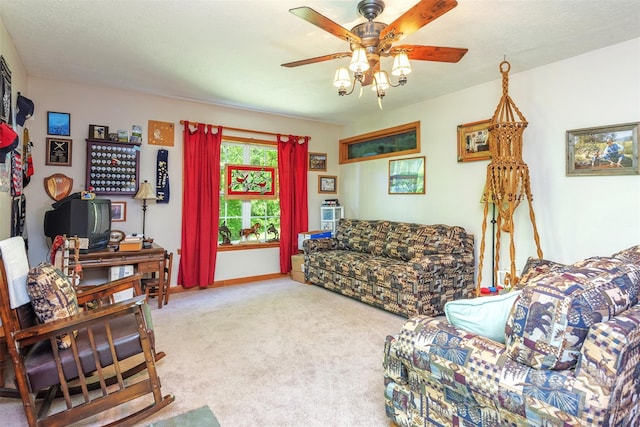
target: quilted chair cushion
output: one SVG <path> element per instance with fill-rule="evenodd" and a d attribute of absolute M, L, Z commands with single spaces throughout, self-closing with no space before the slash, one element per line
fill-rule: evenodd
<path fill-rule="evenodd" d="M 27 278 L 27 291 L 36 316 L 41 323 L 45 323 L 73 316 L 79 312 L 79 308 L 75 291 L 71 283 L 68 279 L 61 271 L 50 264 L 46 263 L 41 264 L 29 270 Z M 71 342 L 70 337 L 65 334 L 57 337 L 58 346 L 61 350 L 71 347 Z"/>
<path fill-rule="evenodd" d="M 523 272 L 518 281 L 515 287 L 517 289 L 522 289 L 523 287 L 537 276 L 552 271 L 558 271 L 566 266 L 566 265 L 554 262 L 549 260 L 538 258 L 529 257 L 524 267 Z"/>
<path fill-rule="evenodd" d="M 565 370 L 576 364 L 583 343 L 592 324 L 608 320 L 637 303 L 640 274 L 635 266 L 617 258 L 596 258 L 587 259 L 557 271 L 551 271 L 532 278 L 522 291 L 509 316 L 505 330 L 505 342 L 508 355 L 514 360 L 537 369 Z"/>

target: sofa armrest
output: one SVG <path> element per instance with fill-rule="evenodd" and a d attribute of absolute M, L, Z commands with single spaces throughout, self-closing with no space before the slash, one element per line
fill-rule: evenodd
<path fill-rule="evenodd" d="M 609 400 L 609 396 L 616 390 L 617 412 L 631 410 L 635 404 L 632 400 L 635 393 L 623 393 L 623 391 L 637 388 L 636 380 L 640 374 L 640 365 L 638 365 L 638 356 L 640 349 L 640 305 L 636 305 L 610 320 L 592 325 L 581 349 L 580 355 L 575 371 L 576 379 L 580 382 L 581 387 Z"/>
<path fill-rule="evenodd" d="M 338 242 L 336 238 L 328 237 L 329 238 L 309 239 L 303 241 L 303 250 L 305 254 L 322 251 L 335 250 L 338 246 Z"/>
<path fill-rule="evenodd" d="M 607 405 L 592 404 L 595 392 L 577 389 L 573 370 L 558 371 L 546 370 L 537 370 L 512 360 L 507 354 L 505 345 L 457 328 L 450 324 L 444 319 L 417 315 L 406 323 L 397 337 L 388 337 L 385 346 L 384 365 L 385 383 L 393 382 L 397 384 L 425 384 L 450 398 L 454 403 L 478 408 L 485 407 L 517 414 L 524 414 L 531 408 L 544 408 L 552 413 L 558 409 L 575 417 L 579 416 L 581 402 L 587 401 L 591 405 L 607 409 Z M 562 399 L 557 399 L 557 395 L 562 395 Z"/>

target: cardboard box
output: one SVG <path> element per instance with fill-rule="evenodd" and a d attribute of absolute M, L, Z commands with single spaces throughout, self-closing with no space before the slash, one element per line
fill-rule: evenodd
<path fill-rule="evenodd" d="M 132 240 L 130 241 L 124 240 L 119 243 L 119 250 L 122 251 L 138 251 L 142 249 L 143 242 L 142 239 L 138 239 L 140 240 Z"/>
<path fill-rule="evenodd" d="M 304 273 L 302 272 L 296 271 L 292 271 L 291 274 L 292 279 L 295 281 L 302 283 L 307 283 L 305 282 Z"/>
<path fill-rule="evenodd" d="M 291 256 L 292 270 L 295 271 L 300 272 L 304 272 L 304 255 L 300 254 L 296 255 Z"/>
<path fill-rule="evenodd" d="M 298 234 L 298 249 L 301 250 L 303 249 L 303 244 L 304 240 L 311 239 L 328 238 L 332 237 L 331 235 L 331 231 L 321 230 L 315 230 L 313 231 L 308 231 L 302 232 Z"/>

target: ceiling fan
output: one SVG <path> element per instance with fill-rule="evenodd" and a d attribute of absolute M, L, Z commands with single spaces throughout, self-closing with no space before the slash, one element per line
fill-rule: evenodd
<path fill-rule="evenodd" d="M 294 67 L 347 57 L 352 57 L 349 67 L 354 73 L 353 87 L 347 93 L 347 87 L 352 84 L 347 70 L 342 67 L 335 74 L 334 85 L 339 88 L 338 93 L 343 95 L 352 93 L 357 80 L 363 86 L 374 83 L 374 89 L 378 91 L 378 98 L 383 98 L 386 87 L 404 85 L 407 80 L 406 75 L 412 70 L 408 59 L 457 63 L 469 49 L 448 47 L 413 45 L 393 45 L 457 6 L 457 0 L 422 0 L 390 24 L 373 21 L 384 11 L 385 3 L 381 0 L 363 0 L 358 3 L 358 13 L 368 20 L 348 30 L 335 22 L 306 6 L 289 9 L 291 13 L 320 28 L 350 43 L 350 52 L 340 52 L 282 64 L 283 67 Z M 380 58 L 394 55 L 394 63 L 392 74 L 398 76 L 398 83 L 393 85 L 389 82 L 387 73 L 380 70 Z"/>

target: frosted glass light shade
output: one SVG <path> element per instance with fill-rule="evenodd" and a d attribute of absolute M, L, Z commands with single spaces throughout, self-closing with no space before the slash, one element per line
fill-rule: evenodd
<path fill-rule="evenodd" d="M 356 48 L 353 52 L 351 61 L 349 67 L 350 71 L 357 72 L 357 71 L 364 72 L 369 69 L 369 63 L 367 57 L 366 52 L 364 48 Z"/>
<path fill-rule="evenodd" d="M 397 76 L 408 75 L 412 71 L 410 63 L 406 52 L 401 52 L 395 56 L 392 69 L 392 75 Z"/>
<path fill-rule="evenodd" d="M 350 76 L 348 70 L 344 67 L 339 67 L 336 72 L 335 75 L 333 83 L 334 86 L 339 88 L 342 87 L 346 88 L 346 87 L 350 86 L 351 82 Z"/>

